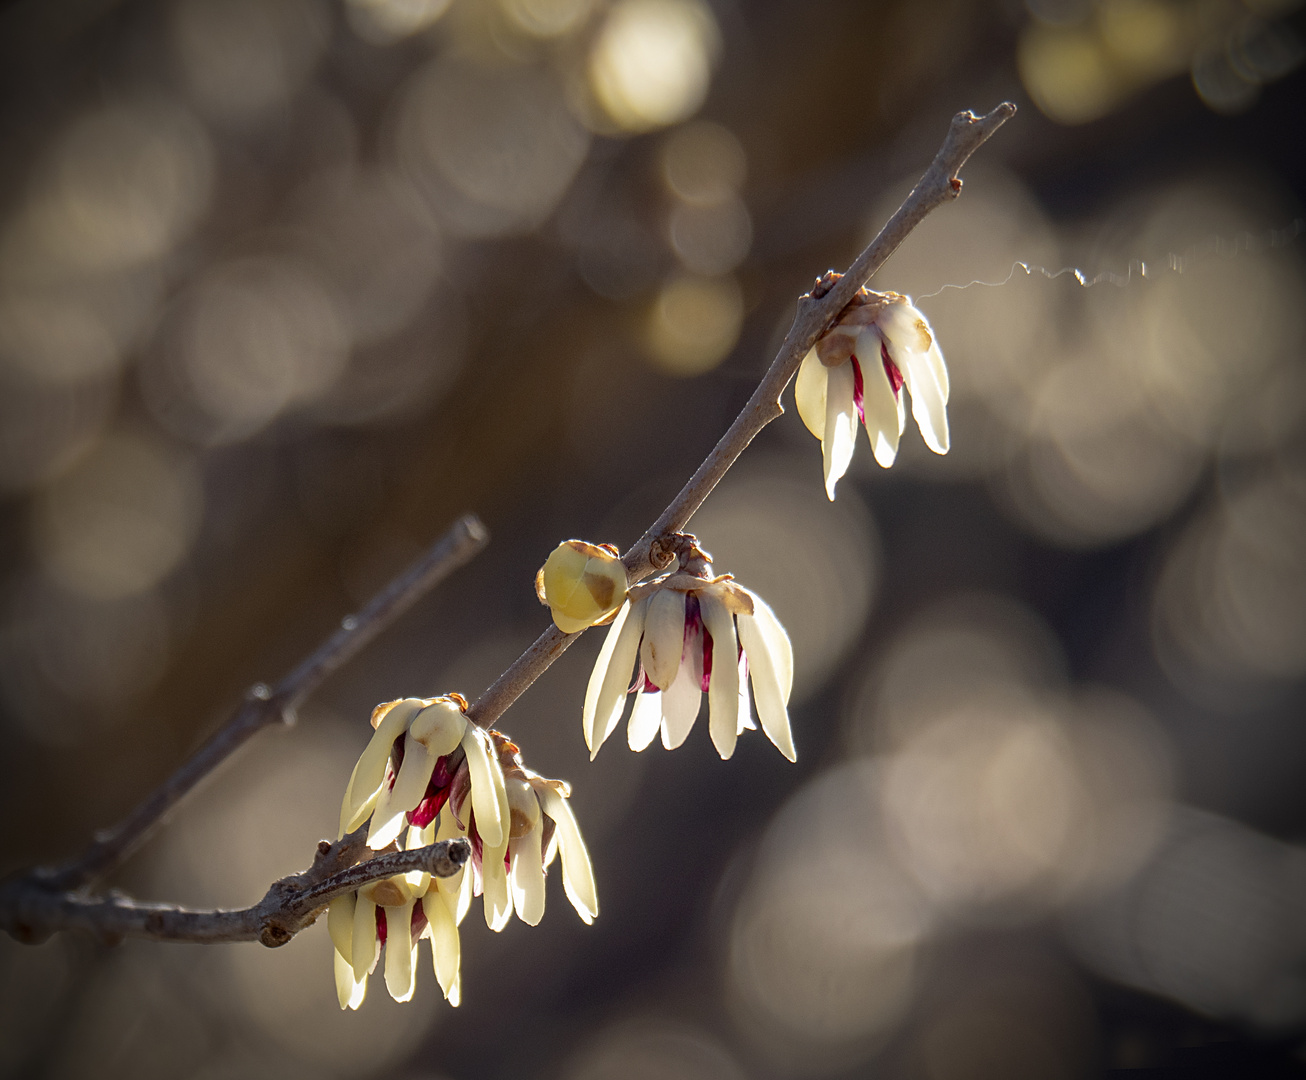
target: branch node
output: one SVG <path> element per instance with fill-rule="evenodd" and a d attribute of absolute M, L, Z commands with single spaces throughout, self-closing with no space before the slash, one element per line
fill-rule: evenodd
<path fill-rule="evenodd" d="M 292 931 L 274 922 L 268 922 L 260 931 L 259 940 L 262 945 L 269 948 L 276 948 L 284 945 L 290 941 L 294 935 Z"/>

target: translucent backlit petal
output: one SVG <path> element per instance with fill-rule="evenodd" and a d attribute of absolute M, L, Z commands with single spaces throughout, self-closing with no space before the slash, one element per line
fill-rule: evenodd
<path fill-rule="evenodd" d="M 508 848 L 504 844 L 493 849 L 487 845 L 483 849 L 482 865 L 483 899 L 484 913 L 487 925 L 492 931 L 499 932 L 508 924 L 513 912 L 512 895 L 504 859 Z"/>
<path fill-rule="evenodd" d="M 348 893 L 331 899 L 328 909 L 327 926 L 334 948 L 348 963 L 352 963 L 353 920 L 356 903 L 355 893 Z"/>
<path fill-rule="evenodd" d="M 446 999 L 450 998 L 450 993 L 456 982 L 460 971 L 460 936 L 452 914 L 448 906 L 435 891 L 427 893 L 422 899 L 423 907 L 430 929 L 433 966 L 436 978 Z"/>
<path fill-rule="evenodd" d="M 356 982 L 364 980 L 376 964 L 380 951 L 380 947 L 376 932 L 376 904 L 362 896 L 358 896 L 355 907 L 352 931 L 351 962 Z"/>
<path fill-rule="evenodd" d="M 545 905 L 545 879 L 543 869 L 542 836 L 544 831 L 538 825 L 525 835 L 510 841 L 511 881 L 514 907 L 520 919 L 530 925 L 537 926 L 544 913 Z"/>
<path fill-rule="evenodd" d="M 741 615 L 737 618 L 739 636 L 748 659 L 754 699 L 763 730 L 785 757 L 792 761 L 796 760 L 787 710 L 787 702 L 792 683 L 792 656 L 787 637 L 772 613 L 762 604 L 753 616 Z"/>
<path fill-rule="evenodd" d="M 502 850 L 505 845 L 509 815 L 502 771 L 488 735 L 474 724 L 469 724 L 462 741 L 470 774 L 472 807 L 475 814 L 477 830 L 486 848 L 498 848 Z"/>
<path fill-rule="evenodd" d="M 419 699 L 405 699 L 398 702 L 386 712 L 355 766 L 345 792 L 341 812 L 341 836 L 357 827 L 366 818 L 358 818 L 360 808 L 374 798 L 384 779 L 386 767 L 394 742 L 406 729 L 409 721 L 424 705 Z"/>
<path fill-rule="evenodd" d="M 666 749 L 676 749 L 685 741 L 696 719 L 701 703 L 701 682 L 692 669 L 692 665 L 685 664 L 670 688 L 661 693 L 662 715 L 661 731 L 663 744 Z"/>
<path fill-rule="evenodd" d="M 399 1002 L 405 1002 L 411 999 L 414 991 L 417 950 L 411 940 L 410 927 L 414 902 L 411 898 L 404 905 L 384 908 L 389 929 L 385 949 L 385 965 L 384 976 L 387 989 L 393 999 Z"/>
<path fill-rule="evenodd" d="M 628 725 L 628 745 L 636 752 L 644 750 L 659 733 L 662 713 L 660 692 L 647 692 L 642 688 L 637 692 Z"/>
<path fill-rule="evenodd" d="M 334 959 L 334 974 L 340 1008 L 345 1009 L 357 1010 L 365 998 L 367 982 L 365 977 L 361 980 L 355 980 L 352 966 L 338 951 L 333 953 Z"/>
<path fill-rule="evenodd" d="M 665 690 L 672 685 L 679 670 L 684 641 L 685 611 L 685 593 L 670 589 L 660 589 L 649 598 L 642 643 L 640 649 L 640 658 L 648 678 L 660 689 Z"/>
<path fill-rule="evenodd" d="M 863 402 L 865 427 L 877 462 L 886 469 L 893 464 L 898 450 L 900 433 L 899 403 L 885 372 L 880 352 L 881 339 L 875 328 L 866 328 L 858 338 L 857 355 L 862 366 L 864 391 Z"/>
<path fill-rule="evenodd" d="M 820 362 L 814 346 L 804 358 L 799 368 L 795 383 L 795 401 L 800 418 L 811 433 L 819 439 L 823 439 L 825 428 L 827 384 L 828 369 Z"/>
<path fill-rule="evenodd" d="M 730 758 L 734 751 L 738 733 L 739 717 L 739 671 L 735 659 L 737 655 L 737 643 L 733 616 L 722 601 L 706 589 L 699 593 L 700 608 L 706 630 L 711 637 L 713 660 L 709 686 L 709 729 L 713 744 L 723 760 Z"/>
<path fill-rule="evenodd" d="M 583 921 L 588 924 L 598 915 L 599 909 L 595 884 L 589 856 L 570 806 L 562 796 L 552 789 L 540 791 L 542 809 L 555 822 L 562 862 L 564 889 L 569 900 Z"/>
<path fill-rule="evenodd" d="M 633 667 L 638 657 L 649 601 L 647 597 L 633 605 L 624 606 L 610 630 L 592 674 L 586 696 L 583 720 L 587 745 L 591 750 L 591 760 L 620 720 Z"/>
<path fill-rule="evenodd" d="M 847 362 L 826 370 L 828 374 L 825 423 L 822 445 L 824 476 L 827 495 L 833 501 L 837 482 L 847 472 L 855 447 L 858 418 L 854 401 L 854 387 L 855 379 L 851 362 Z"/>

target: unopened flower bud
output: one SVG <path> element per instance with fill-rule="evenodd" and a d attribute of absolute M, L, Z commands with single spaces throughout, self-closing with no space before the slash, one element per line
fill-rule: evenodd
<path fill-rule="evenodd" d="M 610 545 L 595 545 L 576 540 L 570 540 L 558 545 L 535 578 L 539 599 L 550 608 L 555 623 L 564 633 L 574 633 L 608 619 L 625 601 L 628 577 L 617 550 Z"/>

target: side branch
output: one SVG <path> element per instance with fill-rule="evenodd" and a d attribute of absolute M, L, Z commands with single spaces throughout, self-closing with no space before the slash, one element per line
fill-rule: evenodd
<path fill-rule="evenodd" d="M 99 834 L 80 857 L 60 867 L 37 870 L 33 876 L 45 894 L 85 887 L 112 870 L 134 852 L 178 801 L 257 732 L 277 722 L 293 723 L 297 707 L 332 673 L 348 661 L 427 592 L 474 556 L 488 543 L 488 532 L 476 516 L 467 515 L 354 615 L 348 616 L 323 644 L 273 688 L 257 683 L 233 716 L 180 767 L 118 824 Z"/>
<path fill-rule="evenodd" d="M 684 530 L 690 519 L 747 446 L 766 425 L 783 414 L 780 397 L 806 354 L 864 285 L 908 235 L 932 210 L 958 197 L 963 185 L 957 174 L 970 156 L 1016 113 L 1016 105 L 1006 101 L 981 118 L 966 110 L 953 117 L 947 136 L 929 168 L 885 226 L 843 275 L 826 274 L 811 292 L 800 298 L 796 317 L 770 367 L 736 419 L 681 491 L 623 558 L 631 584 L 666 565 L 658 563 L 654 546 L 662 537 Z M 553 624 L 469 707 L 468 716 L 483 727 L 490 727 L 580 634 L 565 634 Z"/>
<path fill-rule="evenodd" d="M 108 940 L 131 937 L 200 943 L 259 941 L 270 948 L 282 945 L 314 921 L 332 899 L 374 881 L 413 871 L 423 871 L 442 878 L 455 874 L 471 856 L 470 844 L 464 839 L 450 840 L 408 851 L 386 853 L 340 871 L 339 866 L 357 858 L 364 845 L 364 828 L 333 844 L 323 841 L 311 869 L 274 883 L 258 904 L 238 910 L 195 910 L 171 905 L 143 903 L 120 897 L 89 897 L 72 893 L 54 894 L 27 878 L 0 887 L 0 927 L 22 941 L 40 941 L 55 931 L 81 929 Z"/>

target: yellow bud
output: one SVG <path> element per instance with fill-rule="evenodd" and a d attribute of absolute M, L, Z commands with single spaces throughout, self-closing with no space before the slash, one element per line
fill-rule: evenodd
<path fill-rule="evenodd" d="M 554 550 L 537 576 L 537 591 L 542 602 L 549 606 L 556 625 L 566 633 L 574 633 L 604 620 L 616 611 L 626 599 L 627 581 L 625 569 L 615 549 L 608 545 L 600 546 L 570 539 Z"/>

